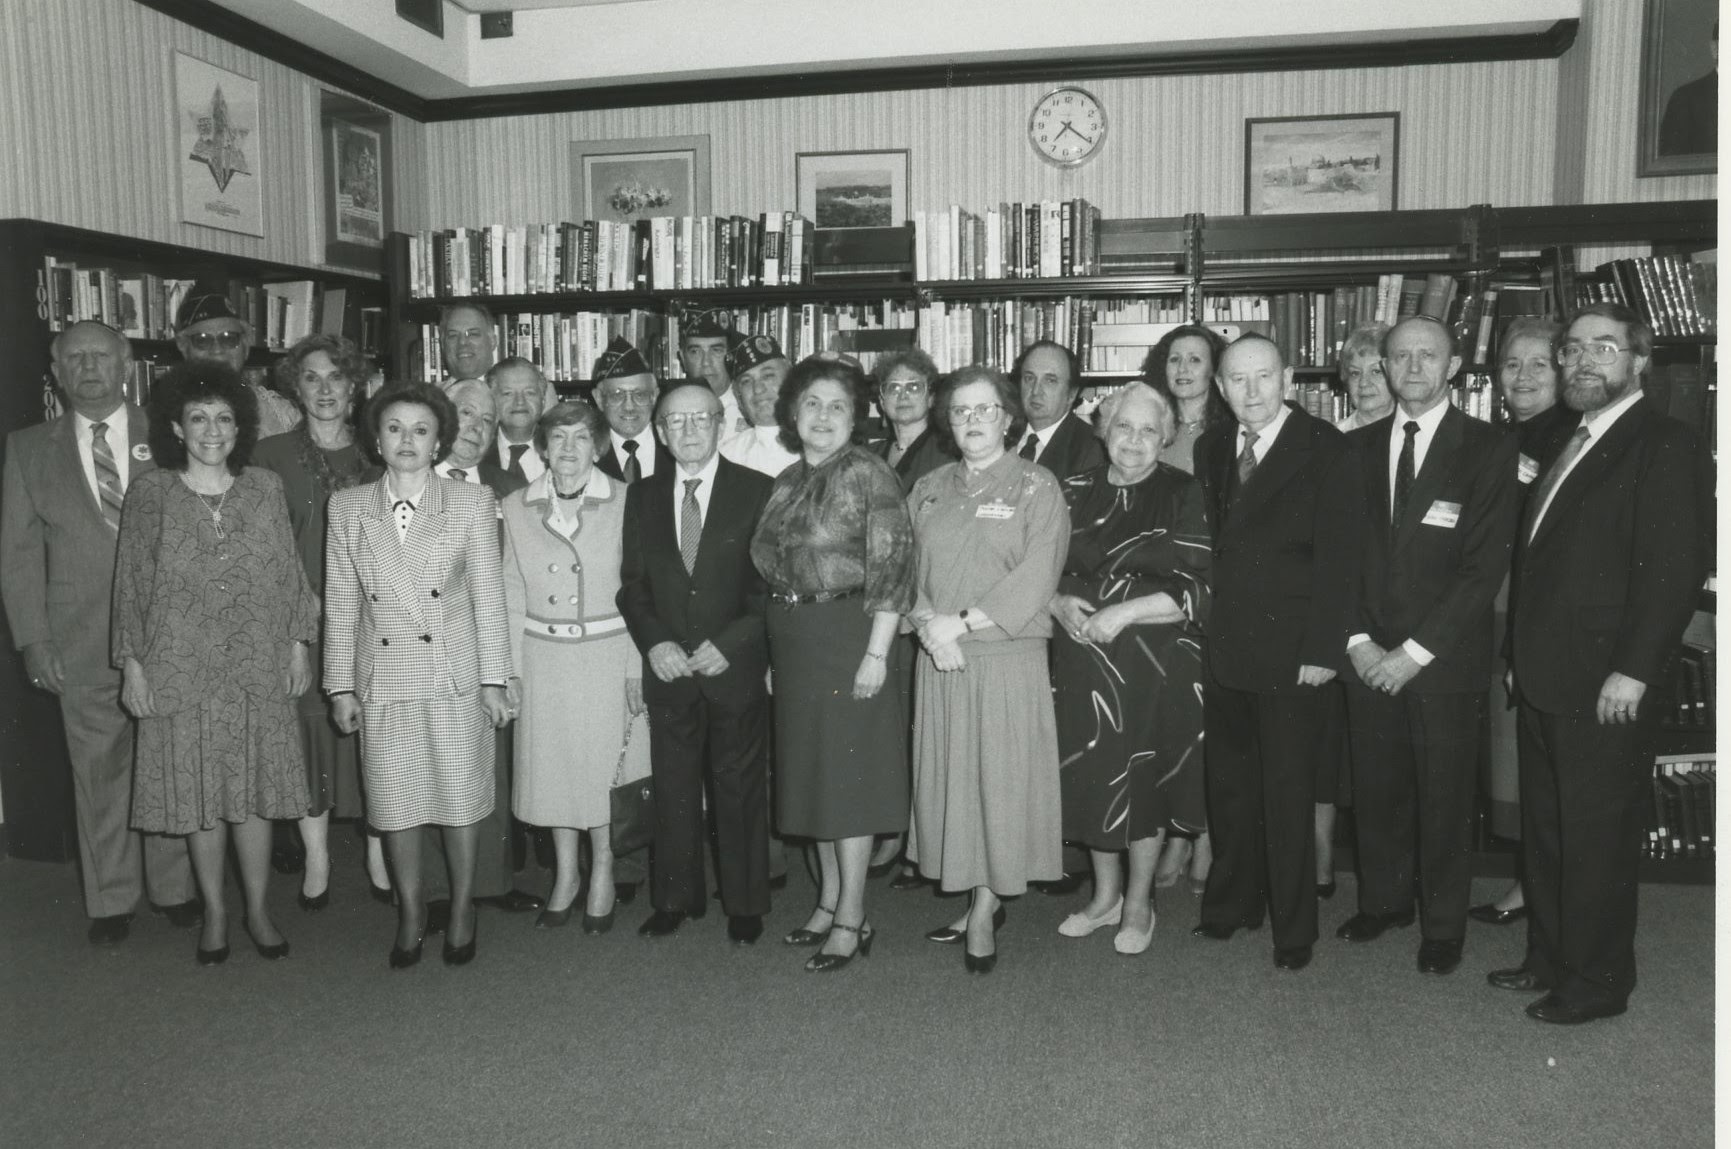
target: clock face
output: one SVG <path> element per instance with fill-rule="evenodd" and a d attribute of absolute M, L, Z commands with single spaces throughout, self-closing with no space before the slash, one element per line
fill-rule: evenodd
<path fill-rule="evenodd" d="M 1108 127 L 1104 109 L 1093 94 L 1079 88 L 1066 87 L 1053 90 L 1037 103 L 1030 117 L 1028 131 L 1033 148 L 1046 160 L 1062 166 L 1076 166 L 1097 155 L 1104 142 Z"/>

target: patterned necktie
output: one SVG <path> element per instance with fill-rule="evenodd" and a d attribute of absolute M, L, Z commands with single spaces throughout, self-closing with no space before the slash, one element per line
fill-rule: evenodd
<path fill-rule="evenodd" d="M 1550 500 L 1563 475 L 1575 458 L 1583 452 L 1589 441 L 1589 429 L 1583 424 L 1574 433 L 1565 448 L 1546 472 L 1531 501 L 1532 517 L 1527 532 L 1529 541 L 1534 535 Z"/>
<path fill-rule="evenodd" d="M 702 524 L 701 512 L 695 491 L 702 481 L 699 477 L 684 480 L 685 493 L 682 504 L 680 528 L 680 548 L 682 559 L 688 573 L 694 572 L 695 561 L 698 553 Z"/>
<path fill-rule="evenodd" d="M 1259 437 L 1258 432 L 1246 430 L 1244 446 L 1236 461 L 1237 483 L 1241 489 L 1254 472 L 1258 464 L 1254 449 Z"/>
<path fill-rule="evenodd" d="M 1415 477 L 1416 436 L 1420 426 L 1416 421 L 1408 420 L 1403 425 L 1405 439 L 1397 463 L 1391 505 L 1391 526 L 1395 531 L 1399 530 L 1405 515 Z"/>
<path fill-rule="evenodd" d="M 1038 452 L 1039 442 L 1037 434 L 1030 430 L 1019 452 L 1019 456 L 1023 459 L 1031 462 L 1036 461 Z"/>
<path fill-rule="evenodd" d="M 118 530 L 123 497 L 119 474 L 112 450 L 106 439 L 107 422 L 97 422 L 92 425 L 91 432 L 92 451 L 97 482 L 99 500 L 104 517 L 112 528 Z"/>
<path fill-rule="evenodd" d="M 528 444 L 511 444 L 509 448 L 510 459 L 506 471 L 528 482 L 528 477 L 522 465 L 522 459 L 528 448 Z"/>
<path fill-rule="evenodd" d="M 626 440 L 623 445 L 628 457 L 622 469 L 623 480 L 628 484 L 637 482 L 641 477 L 641 467 L 638 457 L 639 443 L 635 440 Z"/>
<path fill-rule="evenodd" d="M 449 477 L 460 482 L 466 482 L 467 478 L 467 470 L 457 467 L 451 467 L 448 472 Z"/>

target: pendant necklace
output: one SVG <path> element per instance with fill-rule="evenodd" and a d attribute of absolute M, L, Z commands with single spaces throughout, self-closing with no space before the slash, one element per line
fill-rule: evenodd
<path fill-rule="evenodd" d="M 222 511 L 226 502 L 226 498 L 233 485 L 231 482 L 218 496 L 214 504 L 209 496 L 192 488 L 188 483 L 188 488 L 197 496 L 211 518 L 216 537 L 220 540 L 225 540 L 227 536 L 223 523 Z"/>

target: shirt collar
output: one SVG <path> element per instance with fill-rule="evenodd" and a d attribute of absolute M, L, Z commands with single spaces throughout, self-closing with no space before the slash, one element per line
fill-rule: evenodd
<path fill-rule="evenodd" d="M 465 467 L 461 467 L 448 459 L 436 465 L 435 473 L 444 478 L 452 478 L 452 469 L 462 469 L 465 473 L 465 478 L 456 481 L 480 484 L 479 471 L 479 463 Z"/>
<path fill-rule="evenodd" d="M 1257 438 L 1257 445 L 1266 449 L 1275 441 L 1290 413 L 1291 409 L 1283 402 L 1277 415 L 1267 424 L 1256 432 Z M 1239 440 L 1242 441 L 1248 429 L 1240 422 L 1239 427 Z"/>
<path fill-rule="evenodd" d="M 1424 413 L 1418 416 L 1411 416 L 1397 407 L 1394 413 L 1394 438 L 1403 440 L 1405 433 L 1405 424 L 1410 421 L 1416 421 L 1419 425 L 1419 434 L 1428 440 L 1436 431 L 1451 405 L 1446 398 Z"/>
<path fill-rule="evenodd" d="M 128 414 L 125 404 L 123 403 L 101 421 L 105 423 L 107 430 L 112 432 L 117 430 L 124 433 L 128 430 Z M 80 412 L 73 410 L 75 428 L 80 438 L 90 437 L 91 429 L 98 420 L 89 419 Z"/>
<path fill-rule="evenodd" d="M 699 479 L 703 481 L 697 490 L 706 492 L 712 490 L 716 475 L 719 468 L 720 455 L 718 450 L 697 474 L 690 474 L 681 466 L 676 463 L 674 473 L 676 490 L 683 494 L 684 482 L 691 479 Z"/>
<path fill-rule="evenodd" d="M 624 444 L 628 442 L 634 442 L 638 444 L 637 457 L 642 458 L 647 453 L 653 453 L 653 426 L 646 426 L 642 432 L 635 436 L 623 436 L 609 427 L 609 433 L 612 445 L 616 454 L 622 456 L 627 455 Z"/>
<path fill-rule="evenodd" d="M 1581 425 L 1587 428 L 1590 439 L 1595 440 L 1606 434 L 1614 422 L 1639 401 L 1644 393 L 1641 388 L 1633 388 L 1615 403 L 1594 412 L 1584 413 Z"/>

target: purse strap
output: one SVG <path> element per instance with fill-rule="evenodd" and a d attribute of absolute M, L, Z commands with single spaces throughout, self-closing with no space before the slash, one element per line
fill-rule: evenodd
<path fill-rule="evenodd" d="M 612 785 L 615 788 L 623 784 L 623 771 L 627 754 L 630 746 L 631 734 L 639 716 L 635 716 L 628 713 L 624 741 L 618 759 Z"/>

